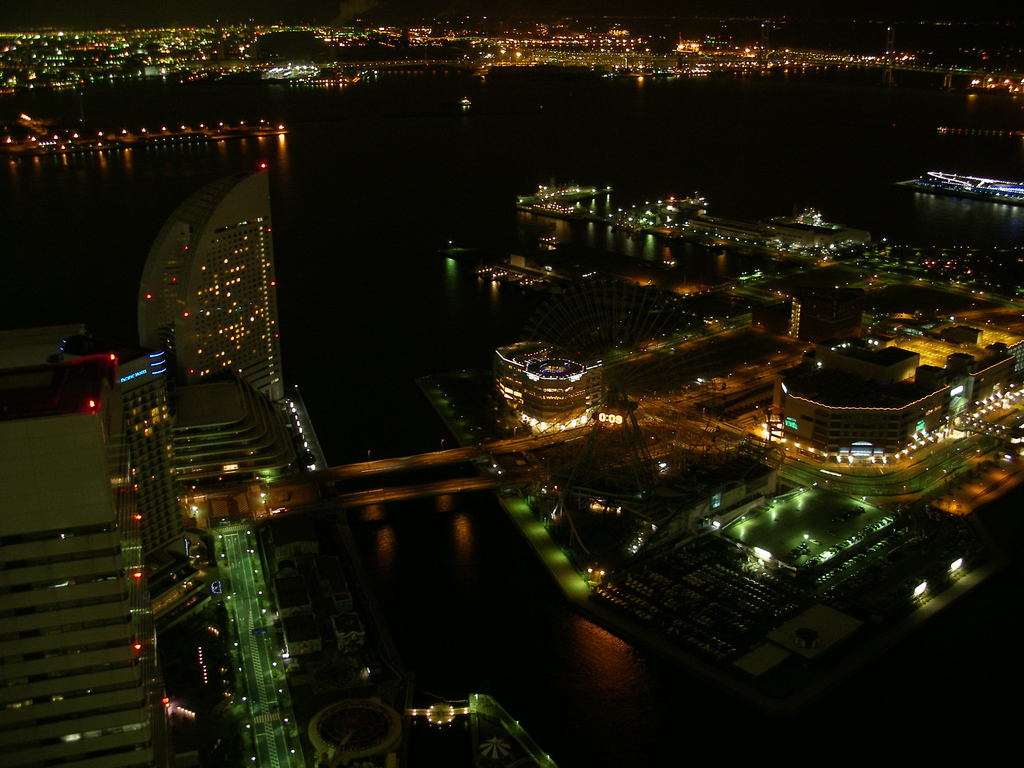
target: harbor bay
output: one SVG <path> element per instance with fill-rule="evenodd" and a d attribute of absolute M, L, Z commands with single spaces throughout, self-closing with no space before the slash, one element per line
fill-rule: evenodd
<path fill-rule="evenodd" d="M 914 91 L 900 99 L 867 84 L 767 80 L 495 83 L 451 75 L 389 76 L 333 92 L 283 86 L 196 89 L 177 106 L 193 111 L 187 119 L 214 119 L 216 110 L 288 122 L 288 135 L 197 147 L 141 148 L 105 155 L 16 159 L 4 166 L 5 207 L 15 213 L 12 242 L 52 265 L 44 280 L 27 260 L 9 267 L 27 291 L 4 307 L 5 325 L 48 322 L 59 303 L 72 321 L 85 318 L 104 331 L 131 335 L 131 308 L 145 251 L 166 211 L 200 182 L 265 161 L 270 164 L 285 366 L 290 382 L 300 385 L 331 463 L 434 449 L 448 436 L 415 386 L 417 376 L 464 368 L 486 368 L 494 346 L 516 340 L 541 297 L 512 285 L 496 285 L 436 253 L 451 240 L 502 255 L 525 246 L 511 203 L 551 177 L 612 185 L 623 204 L 701 191 L 723 215 L 758 217 L 787 215 L 812 204 L 831 218 L 901 243 L 1008 246 L 1019 243 L 1024 211 L 891 189 L 892 183 L 937 167 L 1003 178 L 1024 178 L 1021 144 L 1001 138 L 938 135 L 935 124 L 1014 119 L 1007 99 Z M 629 764 L 599 732 L 638 734 L 634 754 L 662 754 L 681 706 L 690 715 L 731 706 L 721 695 L 570 612 L 490 496 L 481 494 L 365 510 L 353 516 L 353 527 L 402 654 L 424 688 L 448 696 L 479 688 L 496 695 L 563 764 Z M 995 686 L 999 666 L 976 661 L 1002 655 L 998 583 L 926 628 L 935 661 L 910 663 L 921 652 L 897 649 L 870 674 L 827 699 L 837 709 L 867 700 L 875 686 L 893 686 L 888 706 L 927 700 L 939 692 L 939 682 L 915 667 L 945 667 L 943 685 Z M 714 250 L 687 248 L 694 272 L 724 259 Z M 140 90 L 142 108 L 158 110 L 164 87 L 154 83 Z M 90 110 L 122 110 L 101 92 L 85 94 Z M 49 222 L 76 220 L 75 229 L 50 229 L 42 244 L 28 239 Z M 113 179 L 134 189 L 128 217 L 109 213 L 125 200 Z M 36 114 L 59 108 L 61 94 L 29 101 Z M 458 114 L 445 107 L 467 93 L 473 98 L 473 114 Z M 333 119 L 311 119 L 313 105 L 332 109 Z M 996 628 L 981 641 L 966 628 L 980 625 Z M 830 118 L 838 108 L 861 118 Z M 96 317 L 98 295 L 110 309 Z M 715 113 L 714 131 L 701 115 Z"/>

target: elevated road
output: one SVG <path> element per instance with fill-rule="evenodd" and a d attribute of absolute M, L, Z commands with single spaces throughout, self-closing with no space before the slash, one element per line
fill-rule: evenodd
<path fill-rule="evenodd" d="M 515 479 L 492 477 L 468 477 L 430 482 L 413 485 L 373 489 L 339 495 L 323 502 L 335 507 L 348 508 L 401 500 L 481 490 L 486 490 L 526 482 L 526 476 Z"/>
<path fill-rule="evenodd" d="M 585 427 L 581 427 L 547 434 L 497 440 L 477 445 L 446 449 L 408 456 L 359 462 L 327 468 L 326 472 L 335 480 L 379 474 L 428 468 L 463 462 L 496 455 L 505 455 L 539 448 L 584 437 L 586 433 Z"/>
<path fill-rule="evenodd" d="M 519 485 L 528 482 L 531 478 L 530 474 L 524 473 L 512 476 L 494 477 L 487 476 L 450 479 L 396 487 L 371 489 L 343 494 L 314 501 L 289 505 L 286 509 L 274 515 L 277 517 L 352 508 L 412 499 L 494 489 Z"/>

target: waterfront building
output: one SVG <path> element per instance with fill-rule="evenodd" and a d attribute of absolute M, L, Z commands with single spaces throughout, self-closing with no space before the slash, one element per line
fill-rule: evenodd
<path fill-rule="evenodd" d="M 666 545 L 690 534 L 711 528 L 718 530 L 753 509 L 763 505 L 776 494 L 778 487 L 777 469 L 752 456 L 736 455 L 721 463 L 695 466 L 677 481 L 673 489 L 678 495 L 677 507 L 672 516 L 659 522 L 657 535 L 650 538 L 651 546 Z"/>
<path fill-rule="evenodd" d="M 177 475 L 182 482 L 192 483 L 232 476 L 241 478 L 266 477 L 293 465 L 297 457 L 293 440 L 277 408 L 245 381 L 236 377 L 229 377 L 225 380 L 179 387 L 176 392 L 177 413 L 173 429 L 174 458 Z"/>
<path fill-rule="evenodd" d="M 707 215 L 698 215 L 687 220 L 686 225 L 691 231 L 697 234 L 724 240 L 731 240 L 745 243 L 758 244 L 763 242 L 764 234 L 762 225 L 758 222 L 739 219 L 732 219 Z"/>
<path fill-rule="evenodd" d="M 921 362 L 920 354 L 898 347 L 871 343 L 877 340 L 873 339 L 862 342 L 856 339 L 836 339 L 816 346 L 815 353 L 816 367 L 850 373 L 858 378 L 875 382 L 879 384 L 889 384 L 913 378 Z"/>
<path fill-rule="evenodd" d="M 911 381 L 882 385 L 835 370 L 790 372 L 780 382 L 776 394 L 783 420 L 783 435 L 798 447 L 836 456 L 874 456 L 893 455 L 911 443 L 916 435 L 926 434 L 938 429 L 946 417 L 949 386 L 944 386 L 932 391 Z"/>
<path fill-rule="evenodd" d="M 283 391 L 271 229 L 268 175 L 262 172 L 229 177 L 213 182 L 189 197 L 165 222 L 146 259 L 140 290 L 138 317 L 140 343 L 145 347 L 166 350 L 173 358 L 179 382 L 197 384 L 226 371 L 234 372 L 273 401 L 283 398 Z"/>
<path fill-rule="evenodd" d="M 764 236 L 769 243 L 775 243 L 784 248 L 811 249 L 818 250 L 835 249 L 859 245 L 868 245 L 871 241 L 870 232 L 848 228 L 842 225 L 828 222 L 814 209 L 807 209 L 793 217 L 773 217 L 764 222 L 763 227 Z"/>
<path fill-rule="evenodd" d="M 683 227 L 690 232 L 704 237 L 787 250 L 829 252 L 870 243 L 870 234 L 864 230 L 852 229 L 837 224 L 824 221 L 817 211 L 808 209 L 793 217 L 773 217 L 765 221 L 717 217 L 706 214 L 702 209 L 694 207 L 685 216 Z"/>
<path fill-rule="evenodd" d="M 601 362 L 588 363 L 575 358 L 571 353 L 542 342 L 520 342 L 496 349 L 494 361 L 495 380 L 498 390 L 523 421 L 542 430 L 554 426 L 573 427 L 586 423 L 592 410 L 601 403 Z"/>
<path fill-rule="evenodd" d="M 876 340 L 846 338 L 818 344 L 813 360 L 780 376 L 775 389 L 775 408 L 782 418 L 783 436 L 800 448 L 827 456 L 880 458 L 891 456 L 946 426 L 950 416 L 1005 390 L 1012 374 L 1015 358 L 1004 346 L 994 345 L 976 356 L 962 352 L 947 355 L 943 366 L 920 362 L 924 356 L 935 354 L 927 348 L 915 349 L 872 345 Z M 907 345 L 948 345 L 937 338 L 919 341 L 907 340 Z"/>
<path fill-rule="evenodd" d="M 86 768 L 148 768 L 167 765 L 163 739 L 165 715 L 158 698 L 155 643 L 142 565 L 141 516 L 135 505 L 118 384 L 117 363 L 112 355 L 86 357 L 70 362 L 0 370 L 0 481 L 5 491 L 5 510 L 0 519 L 0 739 L 5 767 L 55 765 Z"/>

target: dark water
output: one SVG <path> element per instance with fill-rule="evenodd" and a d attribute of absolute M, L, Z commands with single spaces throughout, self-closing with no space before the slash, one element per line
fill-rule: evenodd
<path fill-rule="evenodd" d="M 135 339 L 135 292 L 150 243 L 168 212 L 204 182 L 269 160 L 285 373 L 290 382 L 300 384 L 328 457 L 333 463 L 435 448 L 445 432 L 413 383 L 417 375 L 487 365 L 493 346 L 514 340 L 538 300 L 532 295 L 484 282 L 435 252 L 450 239 L 502 254 L 523 246 L 511 201 L 550 179 L 612 184 L 617 206 L 700 189 L 717 215 L 781 215 L 811 203 L 833 219 L 903 242 L 1010 245 L 1024 241 L 1024 209 L 918 195 L 890 186 L 932 168 L 1024 180 L 1024 143 L 1017 139 L 938 136 L 935 126 L 1024 129 L 1023 102 L 1004 96 L 877 88 L 863 75 L 836 86 L 817 78 L 653 81 L 466 79 L 452 75 L 385 76 L 341 90 L 252 85 L 175 87 L 151 84 L 86 93 L 86 119 L 102 126 L 265 117 L 290 123 L 287 137 L 105 155 L 4 161 L 0 166 L 4 289 L 0 329 L 85 320 L 97 333 Z M 353 525 L 402 653 L 425 690 L 454 697 L 476 689 L 494 694 L 563 765 L 646 765 L 678 748 L 679 740 L 722 730 L 745 710 L 569 612 L 517 533 L 487 494 L 365 510 Z M 984 697 L 1020 675 L 1012 651 L 1015 569 L 893 652 L 817 710 L 845 717 L 871 710 L 880 717 L 917 716 L 956 695 L 974 700 L 969 712 L 990 714 Z M 0 120 L 18 114 L 75 116 L 79 106 L 68 93 L 0 98 Z M 1005 543 L 1021 538 L 1012 498 L 990 513 Z M 701 249 L 690 249 L 684 270 L 740 269 L 743 265 L 714 265 Z M 470 115 L 461 115 L 454 104 L 465 94 L 474 100 Z"/>

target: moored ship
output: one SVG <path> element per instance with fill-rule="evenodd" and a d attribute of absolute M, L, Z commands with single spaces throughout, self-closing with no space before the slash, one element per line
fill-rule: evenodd
<path fill-rule="evenodd" d="M 929 171 L 917 179 L 900 182 L 897 185 L 935 194 L 944 194 L 1018 205 L 1024 205 L 1024 182 L 1015 182 L 934 171 Z"/>

